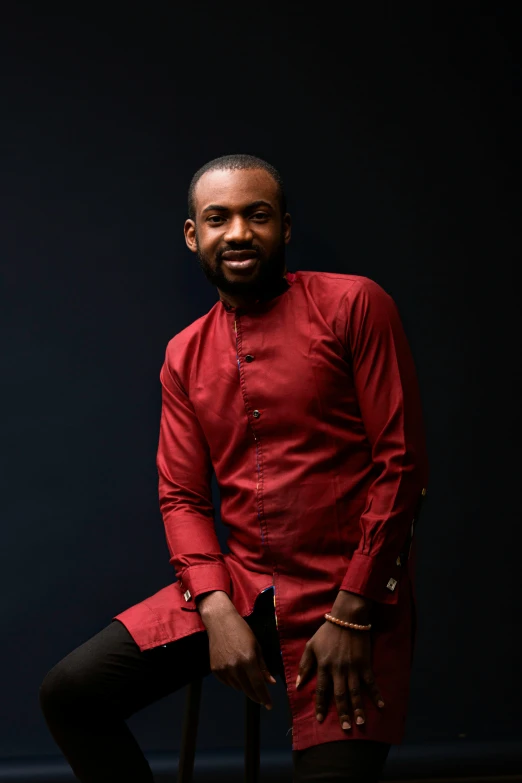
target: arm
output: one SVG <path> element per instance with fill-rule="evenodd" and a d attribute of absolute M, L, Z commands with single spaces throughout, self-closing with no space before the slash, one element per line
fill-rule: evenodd
<path fill-rule="evenodd" d="M 168 349 L 160 374 L 162 389 L 162 403 L 157 464 L 159 479 L 159 503 L 164 523 L 171 563 L 174 567 L 188 605 L 192 606 L 199 595 L 213 591 L 221 591 L 222 600 L 231 593 L 231 581 L 215 531 L 211 486 L 212 466 L 207 442 L 188 396 L 174 372 L 169 368 Z"/>
<path fill-rule="evenodd" d="M 361 537 L 343 579 L 332 609 L 333 616 L 352 622 L 365 624 L 371 621 L 371 607 L 374 602 L 388 604 L 397 602 L 401 570 L 407 566 L 400 556 L 405 552 L 414 518 L 427 483 L 428 470 L 419 392 L 413 360 L 396 307 L 391 297 L 373 281 L 363 278 L 350 293 L 346 321 L 346 344 L 351 355 L 353 377 L 361 415 L 372 451 L 374 478 L 369 487 L 364 510 L 360 517 Z M 361 725 L 367 720 L 362 697 L 362 686 L 366 688 L 378 709 L 383 709 L 384 703 L 372 669 L 371 638 L 367 632 L 339 628 L 326 620 L 307 644 L 299 665 L 297 687 L 307 680 L 317 664 L 317 680 L 315 689 L 316 717 L 321 723 L 328 708 L 328 693 L 334 692 L 341 727 L 349 731 L 353 721 Z"/>
<path fill-rule="evenodd" d="M 159 502 L 164 522 L 171 563 L 175 569 L 188 605 L 197 609 L 208 632 L 211 670 L 221 682 L 243 691 L 251 699 L 271 708 L 271 700 L 266 683 L 275 681 L 268 670 L 258 641 L 246 622 L 238 613 L 230 598 L 231 581 L 215 531 L 211 487 L 212 467 L 208 445 L 191 403 L 181 383 L 169 366 L 168 351 L 160 375 L 162 386 L 162 406 L 157 464 L 159 476 Z"/>
<path fill-rule="evenodd" d="M 400 576 L 407 564 L 399 559 L 408 540 L 413 520 L 426 487 L 428 470 L 420 397 L 413 359 L 394 300 L 376 283 L 366 278 L 359 283 L 355 293 L 351 293 L 346 322 L 346 344 L 352 359 L 353 377 L 361 415 L 372 450 L 372 458 L 377 473 L 368 491 L 365 509 L 360 518 L 361 538 L 341 584 L 335 608 L 342 612 L 342 607 L 353 607 L 350 617 L 341 618 L 365 622 L 365 610 L 372 601 L 387 604 L 397 602 Z"/>

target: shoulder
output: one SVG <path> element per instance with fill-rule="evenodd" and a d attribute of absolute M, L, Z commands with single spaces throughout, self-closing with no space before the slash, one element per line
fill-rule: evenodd
<path fill-rule="evenodd" d="M 393 298 L 376 281 L 366 276 L 350 274 L 308 271 L 298 273 L 305 291 L 314 298 L 336 299 L 347 304 L 362 301 L 370 302 L 375 301 L 391 302 Z"/>
<path fill-rule="evenodd" d="M 196 319 L 171 337 L 166 345 L 165 358 L 167 365 L 171 368 L 175 367 L 179 368 L 184 363 L 185 357 L 197 354 L 202 335 L 212 317 L 216 305 L 211 310 L 202 316 Z"/>

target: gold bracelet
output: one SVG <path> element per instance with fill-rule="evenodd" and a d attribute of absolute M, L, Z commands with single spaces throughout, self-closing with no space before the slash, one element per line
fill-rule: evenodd
<path fill-rule="evenodd" d="M 368 631 L 372 628 L 371 624 L 365 625 L 358 624 L 345 621 L 338 619 L 327 613 L 325 613 L 324 617 L 331 622 L 336 624 L 356 630 L 363 631 Z"/>

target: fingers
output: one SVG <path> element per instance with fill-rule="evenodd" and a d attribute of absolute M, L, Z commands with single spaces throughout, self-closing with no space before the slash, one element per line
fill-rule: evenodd
<path fill-rule="evenodd" d="M 263 657 L 260 646 L 256 647 L 257 659 L 247 671 L 254 690 L 258 697 L 258 701 L 269 709 L 272 709 L 272 703 L 270 694 L 267 687 L 267 679 L 275 681 L 269 672 Z"/>
<path fill-rule="evenodd" d="M 259 668 L 264 678 L 269 682 L 275 684 L 276 680 L 271 674 L 264 660 L 260 646 L 257 646 L 257 657 Z"/>
<path fill-rule="evenodd" d="M 363 691 L 367 689 L 374 704 L 381 710 L 385 705 L 374 677 L 369 657 L 369 648 L 360 649 L 352 643 L 350 650 L 337 650 L 336 655 L 316 655 L 316 649 L 309 640 L 306 645 L 298 669 L 296 690 L 307 680 L 317 665 L 317 682 L 315 690 L 315 712 L 317 721 L 322 722 L 326 716 L 331 689 L 333 684 L 333 692 L 341 727 L 346 731 L 351 729 L 354 723 L 359 726 L 364 726 L 367 718 L 363 700 Z"/>
<path fill-rule="evenodd" d="M 352 726 L 352 714 L 356 725 L 363 725 L 366 721 L 366 714 L 363 704 L 362 682 L 367 687 L 376 706 L 380 709 L 384 708 L 384 703 L 372 672 L 369 668 L 361 677 L 356 670 L 348 670 L 348 677 L 341 667 L 333 669 L 331 675 L 327 669 L 319 667 L 316 692 L 316 716 L 318 720 L 320 715 L 324 717 L 328 704 L 328 696 L 331 682 L 333 682 L 333 690 L 335 702 L 341 726 L 345 730 L 350 730 Z"/>
<path fill-rule="evenodd" d="M 365 723 L 366 717 L 363 706 L 360 681 L 358 671 L 349 670 L 348 677 L 348 684 L 350 699 L 352 707 L 353 717 L 357 725 L 361 725 Z"/>
<path fill-rule="evenodd" d="M 298 673 L 296 681 L 296 689 L 308 679 L 315 667 L 316 659 L 309 641 L 305 644 L 305 648 L 298 667 Z"/>
<path fill-rule="evenodd" d="M 268 709 L 272 709 L 272 704 L 270 695 L 267 688 L 266 682 L 276 683 L 276 679 L 272 676 L 264 659 L 261 647 L 258 642 L 256 646 L 257 664 L 254 671 L 254 676 L 259 679 L 259 686 L 255 690 L 261 690 L 262 693 L 266 693 L 269 700 L 262 702 Z"/>
<path fill-rule="evenodd" d="M 245 664 L 244 671 L 245 676 L 248 683 L 245 692 L 252 700 L 260 703 L 268 709 L 272 709 L 272 701 L 267 686 L 267 679 L 275 681 L 272 677 L 265 662 L 260 645 L 256 643 L 254 649 L 254 653 L 255 657 Z"/>
<path fill-rule="evenodd" d="M 324 667 L 318 666 L 317 681 L 315 692 L 316 697 L 315 702 L 316 719 L 320 722 L 322 722 L 327 712 L 329 689 L 329 677 L 328 672 Z"/>
<path fill-rule="evenodd" d="M 242 689 L 246 695 L 253 701 L 261 704 L 269 709 L 273 708 L 265 681 L 256 663 L 247 665 L 238 670 L 238 676 L 240 680 Z"/>
<path fill-rule="evenodd" d="M 261 704 L 271 710 L 272 704 L 263 673 L 260 668 L 256 658 L 250 660 L 245 657 L 241 662 L 221 670 L 213 670 L 214 676 L 222 683 L 237 690 L 242 692 L 253 701 Z"/>
<path fill-rule="evenodd" d="M 237 690 L 241 690 L 241 687 L 232 669 L 222 668 L 211 668 L 212 673 L 215 678 L 220 682 L 225 685 L 233 688 Z"/>
<path fill-rule="evenodd" d="M 384 706 L 384 701 L 377 686 L 373 673 L 371 669 L 368 669 L 363 673 L 362 678 L 366 686 L 375 705 L 381 710 Z"/>
<path fill-rule="evenodd" d="M 346 674 L 339 671 L 333 674 L 334 697 L 341 726 L 345 731 L 351 729 L 350 704 L 350 699 L 347 684 Z"/>

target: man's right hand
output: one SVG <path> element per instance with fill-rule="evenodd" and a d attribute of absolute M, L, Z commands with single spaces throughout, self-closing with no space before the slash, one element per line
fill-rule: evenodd
<path fill-rule="evenodd" d="M 273 709 L 266 682 L 277 682 L 270 673 L 263 657 L 260 645 L 246 621 L 240 616 L 227 594 L 222 591 L 214 591 L 198 598 L 196 604 L 208 633 L 211 671 L 219 681 L 245 693 L 250 699 L 263 705 L 268 709 Z"/>

